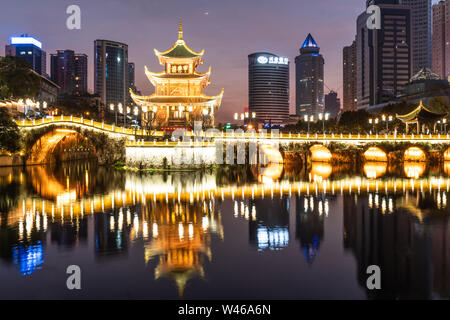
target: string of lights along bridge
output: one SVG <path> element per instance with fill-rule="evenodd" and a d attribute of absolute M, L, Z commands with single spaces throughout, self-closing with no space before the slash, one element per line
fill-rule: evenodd
<path fill-rule="evenodd" d="M 279 133 L 263 131 L 257 132 L 252 130 L 231 132 L 220 132 L 212 130 L 207 130 L 198 132 L 194 131 L 186 131 L 184 134 L 188 136 L 194 136 L 199 135 L 205 138 L 222 139 L 233 139 L 237 140 L 246 139 L 262 139 L 281 140 L 285 142 L 322 141 L 328 142 L 335 141 L 352 144 L 373 141 L 408 141 L 415 142 L 426 141 L 432 143 L 450 142 L 450 134 L 379 134 L 331 133 L 327 134 L 289 133 Z M 113 136 L 126 137 L 130 140 L 135 141 L 140 138 L 144 145 L 143 139 L 147 137 L 162 137 L 166 134 L 163 131 L 139 129 L 139 130 L 116 126 L 80 117 L 66 116 L 51 116 L 53 117 L 36 120 L 16 120 L 17 125 L 21 128 L 26 130 L 39 128 L 47 126 L 61 127 L 65 128 L 70 127 L 82 128 L 102 132 Z"/>

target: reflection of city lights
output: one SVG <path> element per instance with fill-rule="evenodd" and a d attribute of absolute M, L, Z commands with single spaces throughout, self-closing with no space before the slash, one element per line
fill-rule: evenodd
<path fill-rule="evenodd" d="M 311 167 L 311 171 L 312 179 L 316 182 L 321 182 L 329 178 L 332 172 L 332 167 L 330 164 L 324 163 L 315 163 L 313 162 Z"/>
<path fill-rule="evenodd" d="M 179 238 L 181 241 L 184 237 L 184 228 L 182 223 L 179 223 L 178 232 Z"/>
<path fill-rule="evenodd" d="M 263 226 L 259 226 L 257 232 L 258 250 L 270 249 L 271 250 L 279 250 L 287 246 L 289 241 L 289 233 L 288 228 L 283 227 L 270 229 Z"/>
<path fill-rule="evenodd" d="M 16 246 L 12 248 L 12 253 L 13 263 L 19 265 L 19 272 L 23 275 L 30 275 L 44 262 L 43 257 L 43 249 L 41 241 L 38 241 L 36 245 L 26 246 Z"/>
<path fill-rule="evenodd" d="M 426 167 L 426 163 L 420 162 L 404 162 L 404 168 L 405 174 L 407 178 L 416 179 L 420 178 L 423 174 L 425 171 Z"/>
<path fill-rule="evenodd" d="M 376 179 L 381 177 L 385 175 L 387 168 L 387 164 L 382 162 L 369 162 L 364 164 L 364 168 L 363 169 L 365 174 L 368 179 Z"/>
<path fill-rule="evenodd" d="M 154 222 L 152 228 L 152 234 L 154 238 L 157 238 L 158 236 L 158 226 L 156 222 Z"/>

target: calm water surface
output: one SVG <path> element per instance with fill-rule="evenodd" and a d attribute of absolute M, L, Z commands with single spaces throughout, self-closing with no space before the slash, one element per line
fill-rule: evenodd
<path fill-rule="evenodd" d="M 307 169 L 273 166 L 263 170 L 256 168 L 220 169 L 214 172 L 184 172 L 160 174 L 140 174 L 99 167 L 91 163 L 72 163 L 52 167 L 0 168 L 0 298 L 104 298 L 187 299 L 346 299 L 409 298 L 446 299 L 450 298 L 450 214 L 448 205 L 450 165 L 434 168 L 419 163 L 410 163 L 394 168 L 378 163 L 370 163 L 359 169 L 334 167 L 318 163 Z M 382 272 L 382 289 L 374 292 L 366 289 L 366 267 L 373 264 L 379 265 Z M 73 264 L 80 266 L 82 273 L 82 291 L 69 291 L 66 286 L 66 267 Z"/>

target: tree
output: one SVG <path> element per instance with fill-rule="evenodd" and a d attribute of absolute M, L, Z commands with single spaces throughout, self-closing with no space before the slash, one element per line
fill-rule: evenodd
<path fill-rule="evenodd" d="M 21 150 L 21 134 L 19 129 L 17 125 L 13 120 L 7 108 L 2 107 L 4 108 L 0 108 L 0 153 L 5 151 L 13 153 L 17 152 Z"/>
<path fill-rule="evenodd" d="M 371 116 L 367 111 L 363 110 L 359 110 L 357 111 L 347 111 L 342 114 L 339 120 L 339 130 L 342 130 L 352 132 L 362 132 L 370 130 L 369 119 Z"/>
<path fill-rule="evenodd" d="M 32 98 L 36 96 L 40 88 L 41 82 L 40 76 L 32 70 L 30 68 L 28 61 L 20 57 L 8 56 L 6 57 L 0 57 L 0 99 L 21 98 Z"/>
<path fill-rule="evenodd" d="M 440 96 L 439 97 L 435 97 L 431 99 L 429 103 L 429 107 L 433 112 L 440 113 L 447 113 L 448 111 L 448 107 L 446 102 L 444 98 Z"/>

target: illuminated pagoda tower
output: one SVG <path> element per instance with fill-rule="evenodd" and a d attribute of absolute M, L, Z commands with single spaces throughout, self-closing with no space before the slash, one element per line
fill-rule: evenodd
<path fill-rule="evenodd" d="M 167 51 L 161 52 L 155 49 L 155 53 L 159 60 L 159 62 L 164 68 L 164 72 L 156 73 L 149 71 L 145 66 L 145 72 L 149 80 L 155 88 L 155 94 L 148 96 L 141 96 L 137 95 L 130 89 L 131 96 L 135 103 L 142 108 L 144 127 L 149 129 L 156 128 L 168 130 L 173 130 L 179 128 L 193 127 L 195 121 L 203 121 L 205 127 L 209 127 L 214 125 L 214 115 L 216 110 L 220 107 L 224 90 L 217 96 L 206 96 L 202 92 L 210 83 L 210 77 L 211 67 L 207 73 L 200 73 L 195 70 L 202 62 L 204 50 L 198 53 L 192 50 L 188 47 L 183 39 L 183 33 L 181 21 L 179 25 L 178 39 L 174 45 Z"/>

